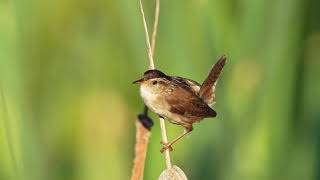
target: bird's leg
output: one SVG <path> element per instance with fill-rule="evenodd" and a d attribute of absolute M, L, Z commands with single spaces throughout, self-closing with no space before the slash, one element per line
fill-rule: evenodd
<path fill-rule="evenodd" d="M 171 151 L 174 149 L 171 146 L 174 144 L 180 139 L 192 131 L 193 127 L 192 129 L 192 125 L 191 127 L 186 127 L 183 132 L 183 133 L 179 135 L 179 136 L 169 143 L 165 143 L 161 141 L 160 143 L 164 145 L 160 151 L 162 154 L 165 150 L 169 149 Z"/>

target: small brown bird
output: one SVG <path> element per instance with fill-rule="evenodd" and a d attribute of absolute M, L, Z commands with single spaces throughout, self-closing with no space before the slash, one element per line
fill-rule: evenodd
<path fill-rule="evenodd" d="M 226 62 L 226 57 L 222 56 L 212 68 L 208 76 L 201 85 L 195 81 L 177 76 L 169 76 L 158 70 L 149 70 L 145 72 L 143 78 L 133 82 L 134 83 L 140 83 L 140 94 L 146 106 L 151 110 L 160 116 L 168 120 L 172 123 L 183 126 L 185 128 L 184 132 L 172 141 L 168 143 L 160 142 L 164 145 L 160 152 L 162 152 L 168 149 L 172 150 L 171 146 L 184 136 L 193 130 L 193 123 L 198 122 L 205 118 L 212 117 L 216 117 L 216 113 L 210 106 L 215 102 L 215 86 L 218 78 Z"/>

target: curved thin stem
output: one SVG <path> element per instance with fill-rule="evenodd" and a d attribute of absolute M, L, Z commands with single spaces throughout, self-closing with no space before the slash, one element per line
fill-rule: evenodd
<path fill-rule="evenodd" d="M 147 25 L 145 17 L 143 8 L 142 1 L 140 0 L 139 3 L 140 1 L 140 6 L 141 12 L 143 19 L 143 21 L 145 33 L 146 42 L 148 51 L 149 63 L 149 69 L 154 69 L 154 62 L 152 54 L 152 48 L 151 50 L 150 40 L 149 38 Z"/>
<path fill-rule="evenodd" d="M 155 16 L 153 29 L 152 38 L 151 46 L 152 52 L 152 56 L 154 59 L 155 54 L 155 50 L 156 40 L 158 25 L 159 18 L 160 6 L 160 0 L 156 0 L 156 5 Z"/>

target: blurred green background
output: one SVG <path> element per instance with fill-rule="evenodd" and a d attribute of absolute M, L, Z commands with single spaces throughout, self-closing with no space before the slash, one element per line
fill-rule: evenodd
<path fill-rule="evenodd" d="M 133 160 L 135 137 L 135 117 L 143 108 L 137 86 L 130 84 L 142 75 L 148 66 L 143 27 L 138 0 L 60 0 L 52 1 L 30 0 L 0 0 L 0 180 L 54 180 L 61 179 L 72 180 L 129 179 Z M 228 61 L 217 87 L 217 102 L 214 107 L 218 113 L 218 117 L 195 124 L 193 132 L 174 146 L 172 157 L 175 164 L 182 168 L 190 179 L 245 180 L 313 180 L 320 179 L 320 82 L 320 0 L 180 0 L 174 1 L 162 0 L 161 7 L 155 66 L 168 74 L 186 77 L 202 82 L 219 55 L 226 54 Z M 152 114 L 155 123 L 150 141 L 145 170 L 145 180 L 156 179 L 166 167 L 160 151 L 161 141 L 158 117 Z M 144 0 L 146 14 L 150 30 L 153 22 L 155 1 Z M 166 123 L 170 140 L 182 131 L 181 127 Z"/>

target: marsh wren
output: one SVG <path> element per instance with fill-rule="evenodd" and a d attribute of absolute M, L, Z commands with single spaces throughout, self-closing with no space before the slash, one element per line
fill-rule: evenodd
<path fill-rule="evenodd" d="M 172 141 L 168 143 L 160 142 L 164 145 L 160 152 L 162 152 L 168 149 L 172 150 L 171 146 L 184 136 L 193 130 L 193 123 L 198 122 L 205 118 L 216 117 L 217 113 L 210 107 L 215 101 L 215 88 L 217 80 L 226 62 L 226 57 L 222 56 L 212 68 L 204 82 L 201 85 L 193 80 L 176 76 L 169 76 L 158 70 L 149 70 L 145 72 L 143 78 L 140 79 L 133 82 L 134 83 L 140 84 L 140 94 L 145 104 L 149 109 L 170 122 L 184 127 L 184 132 Z"/>

